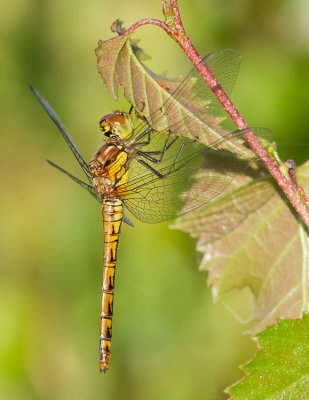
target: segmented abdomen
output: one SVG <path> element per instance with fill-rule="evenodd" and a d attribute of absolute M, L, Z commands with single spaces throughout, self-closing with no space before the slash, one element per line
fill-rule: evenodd
<path fill-rule="evenodd" d="M 106 372 L 109 367 L 111 355 L 112 323 L 113 308 L 114 288 L 115 273 L 117 254 L 118 245 L 123 216 L 123 203 L 118 199 L 104 199 L 102 214 L 103 214 L 104 236 L 104 251 L 102 297 L 101 325 L 100 334 L 100 359 L 99 364 L 101 372 Z"/>

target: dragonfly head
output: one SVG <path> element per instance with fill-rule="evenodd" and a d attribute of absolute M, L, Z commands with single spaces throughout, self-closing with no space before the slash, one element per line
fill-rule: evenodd
<path fill-rule="evenodd" d="M 133 131 L 133 125 L 132 120 L 130 114 L 123 112 L 117 111 L 112 114 L 108 114 L 102 117 L 99 122 L 100 128 L 101 130 L 107 138 L 116 139 L 118 138 L 123 139 L 127 139 Z"/>

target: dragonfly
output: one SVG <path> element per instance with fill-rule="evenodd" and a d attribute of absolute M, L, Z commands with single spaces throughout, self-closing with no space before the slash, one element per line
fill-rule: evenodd
<path fill-rule="evenodd" d="M 101 372 L 106 372 L 110 368 L 115 275 L 119 239 L 123 222 L 133 225 L 126 214 L 127 210 L 142 222 L 155 223 L 166 221 L 205 205 L 225 190 L 236 175 L 241 174 L 248 166 L 248 162 L 255 158 L 253 154 L 244 144 L 243 135 L 247 130 L 232 132 L 222 131 L 205 145 L 198 142 L 194 126 L 188 118 L 178 121 L 179 107 L 191 107 L 191 115 L 215 116 L 219 105 L 215 97 L 194 68 L 173 91 L 168 85 L 163 86 L 167 93 L 167 98 L 156 111 L 147 116 L 132 106 L 128 112 L 120 111 L 105 115 L 98 122 L 105 141 L 92 157 L 89 163 L 84 160 L 73 140 L 48 102 L 31 86 L 31 90 L 55 124 L 78 162 L 89 182 L 85 182 L 51 161 L 47 160 L 51 165 L 65 174 L 89 192 L 102 206 L 104 247 L 102 293 L 102 303 L 100 325 L 99 367 Z M 207 64 L 222 86 L 228 93 L 232 90 L 237 76 L 239 65 L 239 55 L 230 49 L 223 49 L 204 57 L 202 63 Z M 267 136 L 262 128 L 249 129 L 260 137 Z M 191 135 L 185 135 L 184 127 L 188 133 L 188 126 Z M 160 130 L 153 128 L 159 124 Z"/>

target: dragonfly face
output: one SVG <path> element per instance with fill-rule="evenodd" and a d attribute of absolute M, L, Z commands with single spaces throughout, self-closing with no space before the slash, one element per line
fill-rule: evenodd
<path fill-rule="evenodd" d="M 131 117 L 129 113 L 117 111 L 115 113 L 106 115 L 101 118 L 99 124 L 101 130 L 107 138 L 113 139 L 127 139 L 133 132 L 133 126 Z"/>

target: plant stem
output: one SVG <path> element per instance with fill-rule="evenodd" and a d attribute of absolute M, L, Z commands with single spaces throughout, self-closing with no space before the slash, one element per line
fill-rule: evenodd
<path fill-rule="evenodd" d="M 194 47 L 184 29 L 179 11 L 178 0 L 170 0 L 170 4 L 162 0 L 163 6 L 169 6 L 172 12 L 173 18 L 173 26 L 171 29 L 165 22 L 154 19 L 143 19 L 137 22 L 124 32 L 124 34 L 129 34 L 139 27 L 146 24 L 153 24 L 159 26 L 163 29 L 175 40 L 185 53 L 199 72 L 209 87 L 213 92 L 238 129 L 245 129 L 250 127 L 241 115 L 227 95 L 207 65 L 201 64 L 202 58 Z M 305 225 L 309 228 L 309 210 L 303 195 L 304 191 L 302 187 L 288 180 L 282 173 L 279 165 L 268 153 L 258 139 L 252 132 L 248 131 L 244 136 L 248 144 L 254 152 L 263 163 L 275 180 L 301 218 Z"/>
<path fill-rule="evenodd" d="M 135 30 L 141 26 L 149 24 L 160 26 L 163 29 L 171 36 L 173 37 L 173 32 L 163 21 L 155 19 L 149 18 L 145 19 L 142 19 L 133 24 L 133 25 L 126 30 L 123 34 L 126 35 L 133 33 Z"/>

